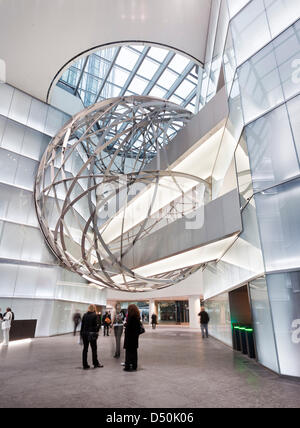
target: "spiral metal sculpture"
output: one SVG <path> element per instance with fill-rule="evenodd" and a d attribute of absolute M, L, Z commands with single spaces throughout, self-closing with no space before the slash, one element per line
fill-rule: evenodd
<path fill-rule="evenodd" d="M 195 185 L 202 184 L 200 179 L 183 173 L 174 173 L 168 169 L 161 172 L 159 165 L 159 155 L 191 117 L 191 113 L 175 104 L 152 97 L 135 96 L 110 99 L 96 104 L 75 115 L 59 132 L 51 141 L 41 161 L 36 179 L 35 192 L 36 209 L 41 229 L 50 248 L 64 266 L 70 270 L 79 274 L 91 283 L 126 291 L 144 291 L 156 288 L 162 288 L 173 285 L 201 266 L 195 266 L 162 273 L 150 277 L 139 275 L 133 267 L 124 265 L 124 259 L 138 241 L 160 227 L 161 221 L 165 225 L 166 213 L 173 215 L 180 198 L 168 202 L 163 208 L 156 203 L 161 189 L 172 188 L 169 194 L 184 193 L 184 184 L 190 179 Z M 134 203 L 137 196 L 144 195 L 143 213 L 137 214 Z M 150 170 L 145 169 L 152 162 L 157 162 L 157 168 Z"/>

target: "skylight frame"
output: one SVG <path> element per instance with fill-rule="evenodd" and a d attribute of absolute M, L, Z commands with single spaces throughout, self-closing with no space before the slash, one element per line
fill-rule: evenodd
<path fill-rule="evenodd" d="M 109 93 L 115 92 L 115 96 L 134 95 L 149 95 L 156 87 L 164 95 L 158 96 L 168 100 L 175 94 L 183 107 L 192 106 L 191 101 L 195 96 L 197 89 L 197 67 L 201 67 L 196 62 L 186 57 L 182 63 L 187 64 L 181 74 L 172 67 L 172 62 L 183 55 L 179 54 L 174 51 L 161 47 L 144 44 L 132 44 L 126 45 L 112 46 L 93 52 L 87 56 L 73 62 L 69 68 L 76 72 L 76 80 L 70 73 L 66 75 L 66 69 L 58 82 L 58 86 L 62 87 L 72 93 L 73 87 L 73 94 L 80 97 L 86 107 L 107 98 L 107 94 L 103 93 L 107 87 L 106 82 L 113 86 L 113 91 L 109 91 Z M 117 59 L 123 48 L 133 52 L 136 56 L 137 60 L 132 68 L 118 63 Z M 184 97 L 175 93 L 185 79 L 194 89 Z M 130 86 L 135 77 L 140 78 L 147 83 L 145 88 L 142 93 Z M 171 85 L 163 85 L 159 81 L 165 72 L 170 72 L 176 77 Z M 114 77 L 114 73 L 118 73 L 119 70 L 128 73 L 128 77 L 123 86 L 117 83 Z M 90 90 L 91 86 L 90 79 L 96 78 L 101 78 L 101 82 L 98 86 L 98 91 L 96 95 Z M 161 51 L 165 50 L 166 54 L 163 61 L 159 61 L 158 57 L 154 58 L 151 55 L 153 52 L 152 48 L 160 49 Z M 147 60 L 155 64 L 154 73 L 143 73 L 143 65 Z M 93 74 L 97 68 L 90 66 L 94 57 L 101 68 L 103 76 Z"/>

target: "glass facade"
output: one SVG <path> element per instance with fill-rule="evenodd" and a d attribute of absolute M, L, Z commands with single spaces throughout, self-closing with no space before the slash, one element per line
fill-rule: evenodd
<path fill-rule="evenodd" d="M 213 298 L 206 302 L 205 306 L 210 318 L 209 325 L 209 333 L 219 340 L 232 347 L 232 337 L 231 320 L 229 304 L 229 298 L 228 293 L 224 293 Z"/>
<path fill-rule="evenodd" d="M 188 301 L 157 301 L 158 322 L 164 324 L 176 324 L 187 323 L 189 322 Z"/>
<path fill-rule="evenodd" d="M 299 199 L 298 194 L 300 174 L 299 154 L 300 80 L 300 19 L 300 1 L 267 0 L 235 1 L 227 0 L 230 19 L 223 54 L 222 64 L 230 111 L 213 174 L 213 199 L 224 193 L 224 185 L 231 161 L 234 156 L 243 222 L 243 232 L 232 246 L 217 263 L 209 265 L 204 271 L 204 295 L 207 305 L 214 305 L 215 295 L 248 282 L 250 293 L 258 361 L 272 370 L 289 376 L 299 376 L 300 339 L 299 332 L 298 272 L 300 268 L 299 249 Z M 248 260 L 244 259 L 241 249 L 246 247 L 251 255 Z M 258 269 L 249 269 L 252 260 L 256 260 Z M 241 266 L 236 276 L 236 265 Z M 242 275 L 242 267 L 248 270 Z"/>

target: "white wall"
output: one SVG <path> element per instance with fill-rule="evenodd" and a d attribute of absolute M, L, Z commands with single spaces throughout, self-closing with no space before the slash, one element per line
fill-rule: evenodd
<path fill-rule="evenodd" d="M 49 1 L 41 0 L 6 0 L 0 2 L 0 40 L 6 41 L 0 44 L 0 58 L 6 62 L 7 78 L 8 83 L 44 101 L 46 100 L 48 89 L 57 72 L 74 57 L 85 51 L 104 44 L 126 41 L 146 41 L 164 44 L 187 53 L 200 61 L 204 62 L 207 31 L 209 18 L 211 0 L 140 0 L 53 0 Z"/>

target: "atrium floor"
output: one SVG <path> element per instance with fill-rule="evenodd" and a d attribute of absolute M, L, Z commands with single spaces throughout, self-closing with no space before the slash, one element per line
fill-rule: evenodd
<path fill-rule="evenodd" d="M 139 360 L 139 368 L 137 372 L 124 372 L 120 364 L 123 360 L 123 352 L 120 360 L 113 359 L 113 336 L 105 337 L 101 334 L 98 341 L 98 350 L 99 360 L 104 364 L 104 368 L 85 370 L 81 368 L 81 347 L 78 343 L 78 338 L 71 335 L 35 339 L 29 344 L 12 344 L 7 348 L 0 346 L 0 376 L 1 394 L 0 407 L 57 407 L 154 408 L 251 407 L 300 407 L 300 381 L 280 377 L 212 338 L 202 340 L 200 332 L 183 327 L 159 327 L 154 331 L 149 329 L 140 339 Z"/>

